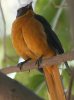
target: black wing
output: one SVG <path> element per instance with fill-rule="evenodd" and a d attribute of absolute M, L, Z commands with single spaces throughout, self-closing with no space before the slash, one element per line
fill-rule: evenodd
<path fill-rule="evenodd" d="M 46 19 L 39 15 L 35 14 L 35 18 L 40 22 L 41 22 L 44 28 L 45 32 L 47 36 L 47 40 L 49 47 L 51 45 L 55 51 L 56 53 L 60 54 L 64 53 L 64 49 L 63 49 L 60 41 L 55 33 L 52 29 L 50 25 L 47 21 Z M 64 62 L 69 72 L 70 74 L 71 72 L 71 70 L 67 62 Z"/>
<path fill-rule="evenodd" d="M 39 15 L 35 14 L 35 18 L 40 22 L 41 22 L 44 28 L 45 32 L 47 36 L 47 40 L 49 47 L 51 45 L 54 49 L 56 52 L 56 53 L 60 54 L 64 53 L 64 51 L 62 47 L 61 43 L 57 36 L 51 28 L 51 27 L 47 21 L 46 20 L 46 19 Z"/>

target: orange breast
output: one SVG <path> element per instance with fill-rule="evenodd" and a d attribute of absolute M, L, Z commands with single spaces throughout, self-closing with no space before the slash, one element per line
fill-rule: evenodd
<path fill-rule="evenodd" d="M 24 40 L 22 32 L 22 28 L 23 22 L 22 24 L 22 19 L 21 19 L 14 21 L 14 22 L 12 26 L 12 34 L 11 39 L 12 37 L 12 43 L 18 55 L 25 59 L 26 59 L 33 56 L 34 54 L 28 49 L 27 45 Z"/>
<path fill-rule="evenodd" d="M 27 19 L 28 21 L 25 26 L 25 22 L 22 28 L 23 37 L 25 42 L 26 43 L 28 48 L 38 57 L 40 57 L 42 55 L 46 56 L 50 55 L 50 56 L 54 54 L 55 54 L 51 47 L 48 45 L 47 41 L 46 32 L 45 34 L 44 29 L 42 25 L 42 24 L 33 17 L 30 17 L 30 19 Z"/>
<path fill-rule="evenodd" d="M 44 29 L 41 23 L 38 21 L 32 16 L 27 15 L 22 17 L 21 17 L 17 19 L 16 20 L 13 24 L 12 29 L 12 41 L 13 45 L 16 50 L 17 53 L 25 59 L 25 58 L 29 58 L 29 57 L 34 59 L 43 55 L 46 56 L 51 56 L 55 54 L 51 48 L 51 47 L 48 46 L 46 34 L 45 35 Z"/>

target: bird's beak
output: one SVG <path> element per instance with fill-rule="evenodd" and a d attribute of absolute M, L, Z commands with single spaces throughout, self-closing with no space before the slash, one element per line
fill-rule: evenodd
<path fill-rule="evenodd" d="M 29 5 L 28 3 L 28 8 L 32 8 L 32 3 L 31 1 Z"/>

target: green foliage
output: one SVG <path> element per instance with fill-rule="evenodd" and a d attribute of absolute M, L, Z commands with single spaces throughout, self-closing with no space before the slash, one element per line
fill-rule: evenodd
<path fill-rule="evenodd" d="M 69 89 L 69 88 L 71 77 L 67 72 L 66 68 L 65 71 L 64 69 L 62 75 L 64 76 L 63 79 L 63 81 L 65 89 Z M 72 89 L 72 95 L 74 95 L 74 82 L 73 80 Z"/>
<path fill-rule="evenodd" d="M 33 71 L 28 72 L 30 71 L 22 72 L 21 74 L 21 72 L 16 75 L 15 79 L 17 80 L 24 85 L 33 91 L 40 96 L 46 99 L 47 100 L 48 96 L 47 95 L 47 89 L 44 81 L 44 77 L 43 74 L 36 70 L 31 70 Z"/>
<path fill-rule="evenodd" d="M 64 9 L 61 11 L 61 15 L 59 17 L 56 27 L 55 31 L 59 38 L 65 50 L 65 51 L 69 51 L 71 47 L 71 43 L 70 32 L 69 23 L 66 11 L 66 9 Z M 37 2 L 35 10 L 37 13 L 45 17 L 47 20 L 51 25 L 52 26 L 53 19 L 55 18 L 56 14 L 60 8 L 59 8 L 61 1 L 59 0 L 45 0 L 47 1 L 41 0 L 37 0 Z M 58 8 L 55 7 L 59 6 L 58 7 Z"/>
<path fill-rule="evenodd" d="M 69 84 L 70 78 L 71 78 L 66 69 L 64 69 L 62 73 L 63 77 L 63 82 L 66 90 L 67 88 L 68 90 Z"/>
<path fill-rule="evenodd" d="M 43 16 L 50 22 L 52 21 L 53 17 L 54 16 L 55 16 L 56 9 L 51 5 L 51 0 L 49 3 L 49 0 L 37 0 L 36 6 L 35 9 L 36 13 L 37 13 Z"/>
<path fill-rule="evenodd" d="M 30 72 L 18 73 L 15 78 L 15 79 L 22 83 L 22 84 L 26 86 L 32 90 L 40 96 L 44 98 L 46 100 L 48 100 L 48 96 L 46 84 L 45 86 L 44 82 L 44 78 L 42 74 L 35 70 L 32 71 L 29 73 Z M 55 31 L 57 34 L 61 42 L 62 43 L 65 50 L 66 51 L 70 50 L 71 43 L 69 31 L 69 25 L 67 17 L 67 14 L 65 12 L 67 11 L 64 9 L 62 10 L 57 23 L 56 26 Z M 36 6 L 35 8 L 35 12 L 45 17 L 47 20 L 51 25 L 53 28 L 52 24 L 53 20 L 55 18 L 57 11 L 58 13 L 59 8 L 56 8 L 53 4 L 54 1 L 54 4 L 58 5 L 62 2 L 59 0 L 37 0 Z M 63 80 L 65 87 L 66 88 L 68 88 L 69 82 L 69 76 L 66 72 L 65 70 L 63 73 L 63 76 L 65 76 Z"/>
<path fill-rule="evenodd" d="M 18 57 L 15 52 L 14 47 L 13 49 L 12 42 L 10 36 L 7 36 L 6 39 L 6 52 L 5 50 L 6 55 L 4 59 L 4 52 L 2 44 L 1 45 L 0 49 L 3 51 L 1 53 L 2 57 L 0 57 L 1 59 L 1 63 L 2 67 L 8 66 L 9 65 L 13 65 L 17 63 L 18 61 Z"/>
<path fill-rule="evenodd" d="M 37 94 L 46 100 L 48 100 L 48 93 L 47 88 L 45 82 L 45 80 L 43 74 L 36 70 L 32 70 L 32 71 L 29 72 L 29 71 L 17 73 L 16 77 L 14 78 L 17 80 L 22 84 L 29 88 Z M 47 20 L 51 25 L 53 28 L 53 22 L 54 24 L 53 20 L 56 20 L 55 17 L 57 13 L 60 8 L 58 5 L 58 9 L 57 6 L 58 4 L 59 6 L 62 1 L 63 0 L 37 0 L 37 2 L 35 8 L 35 12 L 45 17 Z M 71 47 L 70 31 L 69 26 L 70 28 L 68 19 L 67 16 L 65 7 L 61 12 L 60 16 L 59 17 L 55 28 L 55 32 L 59 38 L 65 50 L 65 51 L 69 51 Z M 3 52 L 4 54 L 3 50 L 2 41 L 0 41 L 0 64 L 3 66 L 12 65 L 17 64 L 18 60 L 17 54 L 16 53 L 12 45 L 11 39 L 10 36 L 7 36 L 6 47 L 7 47 L 6 52 L 6 53 L 8 57 L 6 59 L 6 63 L 5 61 L 3 62 L 2 63 L 3 59 L 3 54 L 4 56 Z M 70 78 L 66 70 L 63 70 L 63 81 L 65 88 L 68 88 L 69 84 L 69 80 Z"/>
<path fill-rule="evenodd" d="M 64 49 L 66 50 L 64 51 L 69 51 L 71 47 L 71 41 L 70 34 L 70 30 L 69 26 L 70 28 L 69 23 L 66 12 L 64 11 L 66 10 L 63 10 L 59 19 L 56 30 L 56 33 L 59 33 L 57 34 L 62 44 Z"/>
<path fill-rule="evenodd" d="M 2 42 L 0 38 L 0 64 L 1 66 L 3 55 L 3 51 Z"/>

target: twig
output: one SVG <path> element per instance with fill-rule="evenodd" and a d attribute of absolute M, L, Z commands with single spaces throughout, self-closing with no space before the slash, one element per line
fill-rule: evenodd
<path fill-rule="evenodd" d="M 71 100 L 71 95 L 73 83 L 73 79 L 74 81 L 73 77 L 71 77 L 69 85 L 68 95 L 67 100 Z"/>
<path fill-rule="evenodd" d="M 0 7 L 2 16 L 4 27 L 3 40 L 3 44 L 4 56 L 4 60 L 6 60 L 6 24 L 5 17 L 3 11 L 2 5 L 1 4 L 1 0 L 0 1 Z"/>
<path fill-rule="evenodd" d="M 60 7 L 59 7 L 55 16 L 53 19 L 52 25 L 52 29 L 55 30 L 56 27 L 60 16 L 62 12 L 63 8 L 62 6 L 65 2 L 65 0 L 62 0 L 60 4 Z"/>
<path fill-rule="evenodd" d="M 72 89 L 74 78 L 74 68 L 72 66 L 71 68 L 71 74 L 70 78 L 72 79 L 70 79 L 69 88 L 67 94 L 67 100 L 74 100 L 74 99 L 71 98 L 73 97 L 71 93 L 72 93 Z"/>
<path fill-rule="evenodd" d="M 51 4 L 56 8 L 60 8 L 60 3 L 59 5 L 57 4 L 56 4 L 53 0 Z M 65 4 L 61 5 L 61 7 L 66 8 L 68 7 L 67 4 L 63 3 Z"/>
<path fill-rule="evenodd" d="M 37 95 L 45 85 L 45 81 L 43 81 L 38 87 L 36 91 L 35 92 Z"/>
<path fill-rule="evenodd" d="M 67 53 L 55 56 L 50 58 L 51 57 L 47 58 L 43 58 L 41 65 L 39 68 L 41 68 L 45 66 L 53 65 L 54 64 L 58 64 L 62 62 L 64 62 L 68 60 L 73 60 L 74 58 L 74 51 Z M 13 72 L 17 72 L 24 71 L 36 68 L 38 67 L 34 65 L 36 65 L 36 61 L 30 61 L 26 63 L 25 63 L 22 65 L 21 66 L 22 70 L 21 68 L 21 71 L 18 65 L 14 66 L 6 67 L 8 68 L 1 69 L 1 73 L 2 72 L 6 74 L 13 73 Z"/>

